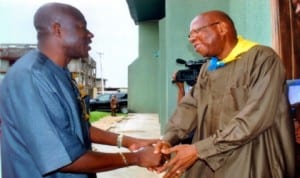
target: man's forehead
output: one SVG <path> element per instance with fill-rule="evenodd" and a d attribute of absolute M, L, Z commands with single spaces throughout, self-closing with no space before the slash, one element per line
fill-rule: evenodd
<path fill-rule="evenodd" d="M 191 21 L 190 28 L 191 29 L 199 28 L 201 26 L 206 24 L 207 22 L 206 18 L 204 16 L 200 15 L 196 17 Z"/>
<path fill-rule="evenodd" d="M 205 13 L 197 16 L 191 21 L 190 28 L 191 29 L 200 28 L 198 27 L 204 26 L 210 23 L 215 23 L 213 22 L 219 21 L 219 19 L 217 15 L 214 16 L 213 13 Z"/>
<path fill-rule="evenodd" d="M 57 22 L 62 23 L 71 23 L 81 25 L 86 25 L 86 21 L 83 15 L 82 14 L 74 13 L 58 13 L 57 12 L 56 17 Z"/>

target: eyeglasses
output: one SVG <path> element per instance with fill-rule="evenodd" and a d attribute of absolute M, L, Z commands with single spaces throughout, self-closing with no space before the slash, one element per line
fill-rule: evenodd
<path fill-rule="evenodd" d="M 221 22 L 213 22 L 215 23 L 211 23 L 207 25 L 203 26 L 191 31 L 191 32 L 188 36 L 188 38 L 190 38 L 192 33 L 198 33 L 202 30 L 211 26 L 219 24 Z"/>

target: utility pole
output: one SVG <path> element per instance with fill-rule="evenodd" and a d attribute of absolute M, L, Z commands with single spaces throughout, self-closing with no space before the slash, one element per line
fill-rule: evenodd
<path fill-rule="evenodd" d="M 102 56 L 105 54 L 101 52 L 97 52 L 97 53 L 99 56 L 100 61 L 99 59 L 100 65 L 100 70 L 101 84 L 101 94 L 105 93 L 104 92 L 104 80 L 103 75 L 102 60 Z"/>

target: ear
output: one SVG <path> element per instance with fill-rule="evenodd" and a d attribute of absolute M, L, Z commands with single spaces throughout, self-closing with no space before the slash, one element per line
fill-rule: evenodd
<path fill-rule="evenodd" d="M 56 22 L 52 24 L 51 28 L 51 32 L 56 36 L 61 36 L 61 25 L 58 23 Z"/>
<path fill-rule="evenodd" d="M 220 35 L 225 35 L 228 31 L 228 25 L 225 23 L 221 21 L 218 25 L 218 28 Z"/>

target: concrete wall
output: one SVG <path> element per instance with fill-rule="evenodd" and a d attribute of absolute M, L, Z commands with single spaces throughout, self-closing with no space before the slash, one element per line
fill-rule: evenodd
<path fill-rule="evenodd" d="M 214 5 L 217 1 L 220 6 L 217 8 L 223 10 L 226 4 L 222 1 L 212 0 L 205 0 L 200 2 L 195 0 L 188 1 L 174 0 L 166 0 L 166 18 L 160 21 L 160 47 L 161 52 L 160 69 L 160 83 L 159 83 L 161 95 L 159 103 L 161 103 L 159 112 L 160 120 L 163 127 L 170 116 L 173 112 L 177 104 L 177 93 L 176 88 L 171 82 L 172 75 L 176 70 L 183 69 L 184 66 L 176 64 L 175 60 L 178 58 L 187 59 L 197 59 L 201 57 L 193 51 L 194 50 L 189 43 L 188 38 L 189 28 L 190 22 L 196 14 L 207 9 L 215 9 Z"/>
<path fill-rule="evenodd" d="M 266 45 L 270 46 L 272 41 L 271 36 L 272 31 L 271 22 L 271 0 L 253 0 L 249 1 L 241 0 L 229 0 L 229 7 L 228 11 L 230 15 L 234 21 L 237 28 L 238 33 L 247 38 L 260 43 Z"/>
<path fill-rule="evenodd" d="M 239 33 L 245 37 L 263 44 L 271 45 L 271 23 L 270 0 L 253 0 L 249 1 L 241 0 L 229 0 L 225 1 L 215 0 L 191 0 L 187 1 L 177 0 L 166 0 L 166 17 L 157 24 L 150 22 L 138 24 L 140 28 L 139 53 L 139 57 L 134 63 L 129 66 L 129 98 L 130 108 L 137 112 L 154 112 L 159 113 L 160 121 L 162 125 L 162 132 L 166 123 L 173 112 L 177 103 L 176 92 L 176 88 L 171 82 L 171 77 L 174 71 L 185 68 L 175 63 L 176 58 L 191 59 L 198 59 L 202 57 L 195 53 L 187 38 L 190 22 L 194 16 L 204 11 L 216 9 L 226 11 L 233 19 L 237 27 Z M 157 57 L 153 54 L 157 49 L 159 52 Z M 145 82 L 150 77 L 152 80 Z M 149 76 L 153 74 L 153 78 Z M 156 91 L 154 94 L 152 91 Z"/>
<path fill-rule="evenodd" d="M 151 113 L 157 113 L 158 107 L 157 103 L 158 99 L 158 87 L 157 83 L 158 77 L 158 72 L 157 65 L 158 67 L 159 46 L 158 41 L 159 37 L 158 30 L 158 22 L 145 22 L 139 25 L 139 57 L 129 66 L 128 71 L 128 107 L 130 112 Z"/>

